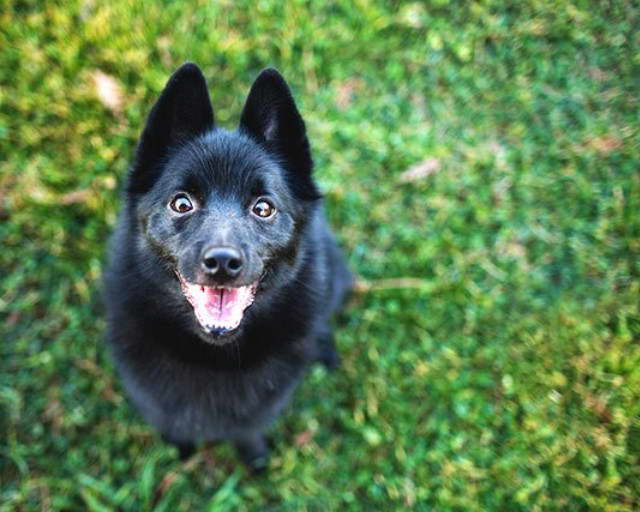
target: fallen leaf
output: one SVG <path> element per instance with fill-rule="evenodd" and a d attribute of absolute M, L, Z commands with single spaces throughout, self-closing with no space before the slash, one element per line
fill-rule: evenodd
<path fill-rule="evenodd" d="M 429 158 L 412 166 L 403 172 L 399 177 L 399 181 L 407 183 L 421 180 L 426 178 L 440 169 L 440 161 L 434 158 Z"/>
<path fill-rule="evenodd" d="M 92 73 L 92 78 L 94 85 L 96 94 L 101 103 L 115 114 L 119 114 L 122 112 L 123 104 L 123 94 L 121 86 L 118 83 L 115 78 L 101 71 L 97 70 Z"/>
<path fill-rule="evenodd" d="M 336 105 L 340 110 L 344 110 L 350 106 L 352 102 L 355 93 L 362 88 L 363 84 L 361 80 L 356 78 L 349 79 L 337 86 L 336 100 Z"/>
<path fill-rule="evenodd" d="M 174 471 L 170 471 L 164 476 L 155 491 L 152 502 L 153 508 L 174 483 L 178 477 L 178 473 Z"/>
<path fill-rule="evenodd" d="M 504 245 L 504 251 L 507 255 L 512 257 L 516 259 L 520 259 L 525 258 L 527 253 L 526 248 L 521 244 L 516 242 L 512 242 Z"/>
<path fill-rule="evenodd" d="M 8 329 L 16 325 L 20 319 L 21 316 L 19 312 L 14 311 L 10 313 L 10 314 L 6 320 L 5 325 Z"/>
<path fill-rule="evenodd" d="M 296 446 L 302 446 L 306 445 L 312 440 L 313 436 L 313 432 L 310 430 L 306 430 L 296 436 L 294 442 Z"/>
<path fill-rule="evenodd" d="M 91 190 L 87 189 L 80 189 L 67 193 L 60 197 L 60 204 L 67 205 L 79 203 L 85 203 L 91 195 Z"/>
<path fill-rule="evenodd" d="M 47 405 L 42 415 L 42 419 L 44 423 L 51 424 L 54 428 L 59 429 L 63 425 L 63 421 L 64 411 L 62 405 L 59 400 L 53 398 Z"/>
<path fill-rule="evenodd" d="M 590 148 L 594 149 L 599 153 L 603 154 L 607 154 L 618 149 L 622 146 L 622 142 L 620 139 L 610 135 L 605 136 L 596 137 L 589 140 L 587 144 Z"/>
<path fill-rule="evenodd" d="M 592 67 L 588 69 L 588 73 L 591 78 L 599 82 L 602 82 L 606 80 L 607 76 L 605 72 L 600 69 L 596 67 Z"/>

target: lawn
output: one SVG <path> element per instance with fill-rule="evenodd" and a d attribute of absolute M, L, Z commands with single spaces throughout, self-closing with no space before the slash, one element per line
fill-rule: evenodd
<path fill-rule="evenodd" d="M 0 0 L 0 510 L 258 510 L 637 511 L 640 505 L 640 4 L 629 1 L 399 1 L 249 0 L 128 2 Z M 104 345 L 100 282 L 106 240 L 117 216 L 120 187 L 148 111 L 172 71 L 187 59 L 199 63 L 207 78 L 218 121 L 229 128 L 236 126 L 248 86 L 262 67 L 275 66 L 288 78 L 306 120 L 330 219 L 360 282 L 336 331 L 343 364 L 333 375 L 313 367 L 286 414 L 271 429 L 276 447 L 266 476 L 249 477 L 229 446 L 206 446 L 184 465 L 129 405 Z"/>

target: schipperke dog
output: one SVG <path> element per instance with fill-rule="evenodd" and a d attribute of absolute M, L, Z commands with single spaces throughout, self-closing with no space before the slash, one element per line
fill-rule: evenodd
<path fill-rule="evenodd" d="M 190 62 L 176 70 L 149 115 L 126 181 L 123 207 L 110 246 L 109 263 L 104 279 L 108 324 L 107 338 L 118 370 L 133 403 L 169 444 L 176 445 L 183 460 L 191 455 L 199 441 L 232 440 L 242 460 L 255 472 L 265 467 L 269 449 L 263 432 L 284 408 L 307 367 L 316 360 L 333 369 L 338 363 L 330 321 L 354 282 L 325 219 L 320 194 L 312 176 L 312 158 L 304 124 L 286 82 L 275 69 L 265 69 L 252 84 L 237 131 L 231 132 L 217 126 L 202 71 Z"/>

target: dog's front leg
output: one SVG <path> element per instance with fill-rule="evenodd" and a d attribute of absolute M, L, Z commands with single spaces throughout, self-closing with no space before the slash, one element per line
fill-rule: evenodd
<path fill-rule="evenodd" d="M 192 442 L 176 441 L 165 435 L 162 436 L 163 441 L 174 446 L 178 449 L 178 454 L 180 461 L 184 462 L 193 456 L 196 450 L 195 444 Z"/>
<path fill-rule="evenodd" d="M 253 474 L 259 474 L 266 470 L 270 450 L 268 441 L 262 433 L 257 433 L 254 436 L 235 441 L 235 446 L 241 459 L 248 467 Z"/>

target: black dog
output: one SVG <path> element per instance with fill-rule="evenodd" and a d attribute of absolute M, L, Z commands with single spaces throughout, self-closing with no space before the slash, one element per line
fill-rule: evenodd
<path fill-rule="evenodd" d="M 315 360 L 334 368 L 338 363 L 329 318 L 339 309 L 353 281 L 324 217 L 320 195 L 312 177 L 312 161 L 305 126 L 285 81 L 275 69 L 263 70 L 251 88 L 236 133 L 216 127 L 204 77 L 197 66 L 187 62 L 171 78 L 149 116 L 127 181 L 124 205 L 110 246 L 110 264 L 105 275 L 105 297 L 108 314 L 108 339 L 120 374 L 134 403 L 146 419 L 158 429 L 165 440 L 177 446 L 183 459 L 192 454 L 195 442 L 207 440 L 232 440 L 243 460 L 253 469 L 262 469 L 269 453 L 263 432 L 284 408 L 307 366 Z"/>

